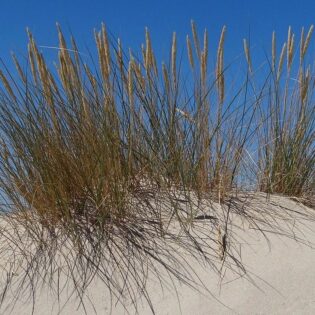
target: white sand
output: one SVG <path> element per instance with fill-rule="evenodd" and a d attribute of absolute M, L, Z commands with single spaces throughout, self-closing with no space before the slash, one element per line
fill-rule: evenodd
<path fill-rule="evenodd" d="M 157 282 L 150 281 L 147 287 L 154 305 L 156 314 L 185 314 L 189 315 L 214 314 L 315 314 L 315 222 L 305 222 L 305 225 L 295 223 L 294 217 L 287 222 L 287 228 L 308 242 L 306 245 L 291 239 L 268 233 L 269 244 L 261 234 L 247 226 L 244 230 L 237 232 L 239 237 L 246 237 L 247 244 L 242 244 L 242 260 L 255 284 L 228 271 L 224 275 L 220 286 L 220 277 L 210 270 L 205 270 L 196 263 L 195 268 L 209 290 L 213 293 L 214 297 L 207 293 L 202 294 L 182 285 L 177 285 L 177 296 L 175 290 L 169 290 L 165 289 L 163 294 Z M 43 289 L 41 294 L 36 301 L 34 314 L 62 314 L 85 314 L 82 308 L 77 309 L 79 301 L 71 299 L 61 310 L 62 301 L 66 301 L 67 293 L 62 294 L 60 304 L 53 296 Z M 90 288 L 88 294 L 95 308 L 87 301 L 86 308 L 87 314 L 110 314 L 109 297 L 106 291 L 100 283 L 94 283 Z M 11 314 L 23 315 L 32 313 L 32 306 L 30 302 L 24 304 L 21 299 L 15 306 Z M 281 199 L 282 204 L 286 203 L 287 207 L 293 210 L 304 211 L 305 207 L 300 206 L 289 200 Z M 151 314 L 150 309 L 143 300 L 143 305 L 139 302 L 139 314 Z M 113 305 L 112 314 L 126 314 L 123 308 L 119 305 Z M 9 314 L 9 312 L 0 309 L 0 314 Z M 130 306 L 130 312 L 134 314 L 134 309 Z M 222 304 L 215 300 L 219 298 Z M 303 228 L 299 232 L 298 228 Z"/>

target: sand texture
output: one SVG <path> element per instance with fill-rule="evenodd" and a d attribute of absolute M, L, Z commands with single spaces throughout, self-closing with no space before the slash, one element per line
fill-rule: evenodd
<path fill-rule="evenodd" d="M 199 292 L 176 282 L 161 286 L 158 280 L 153 278 L 148 280 L 147 287 L 156 314 L 166 315 L 178 314 L 193 315 L 222 314 L 315 314 L 315 223 L 312 218 L 312 210 L 289 199 L 280 197 L 269 201 L 261 200 L 261 205 L 271 213 L 281 212 L 285 208 L 287 212 L 287 217 L 273 224 L 280 226 L 278 232 L 273 234 L 271 226 L 268 232 L 268 225 L 261 225 L 262 229 L 266 231 L 265 235 L 239 216 L 232 217 L 234 225 L 233 231 L 238 242 L 236 248 L 246 269 L 246 273 L 229 270 L 226 266 L 222 266 L 220 275 L 199 263 L 191 257 L 185 257 L 191 264 L 196 273 L 204 283 L 205 288 L 200 288 Z M 94 280 L 88 289 L 88 293 L 84 298 L 84 307 L 73 297 L 66 301 L 71 294 L 71 288 L 64 288 L 58 299 L 53 292 L 44 287 L 37 292 L 34 305 L 29 297 L 19 299 L 13 308 L 6 308 L 6 301 L 0 310 L 0 314 L 8 314 L 25 315 L 33 313 L 38 315 L 47 314 L 122 314 L 135 314 L 135 308 L 131 305 L 124 309 L 113 297 L 112 304 L 108 291 L 100 281 Z M 139 314 L 153 314 L 144 298 L 139 298 L 137 310 Z M 8 290 L 6 297 L 8 302 L 13 291 Z M 5 278 L 5 267 L 2 271 L 2 282 Z M 6 255 L 1 255 L 2 266 Z M 259 212 L 257 203 L 255 211 Z M 304 219 L 304 213 L 309 214 Z M 220 261 L 215 264 L 220 267 Z M 279 235 L 281 230 L 283 235 Z"/>

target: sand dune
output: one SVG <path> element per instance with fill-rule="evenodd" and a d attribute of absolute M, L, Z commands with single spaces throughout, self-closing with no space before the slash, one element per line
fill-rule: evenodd
<path fill-rule="evenodd" d="M 235 234 L 238 238 L 241 257 L 247 271 L 246 275 L 239 275 L 223 267 L 221 276 L 208 269 L 206 269 L 189 257 L 196 272 L 200 277 L 210 292 L 202 289 L 198 292 L 183 285 L 175 284 L 177 291 L 171 285 L 162 289 L 157 280 L 150 279 L 147 286 L 156 314 L 184 314 L 188 315 L 225 314 L 315 314 L 315 224 L 309 217 L 304 220 L 302 214 L 308 212 L 311 216 L 314 211 L 285 198 L 279 198 L 278 202 L 289 211 L 296 214 L 284 220 L 279 221 L 283 231 L 287 231 L 287 237 L 267 232 L 268 240 L 258 231 L 248 224 L 244 224 L 240 218 L 235 218 L 233 222 L 238 222 Z M 19 299 L 10 314 L 22 315 L 31 314 L 33 310 L 35 314 L 97 314 L 128 314 L 120 304 L 113 300 L 111 306 L 109 293 L 100 282 L 95 281 L 90 286 L 85 300 L 85 310 L 77 299 L 72 298 L 67 302 L 70 291 L 64 290 L 61 295 L 59 302 L 51 292 L 44 288 L 36 298 L 34 309 L 31 301 L 26 299 Z M 152 314 L 150 308 L 144 300 L 139 299 L 138 308 L 139 314 Z M 264 201 L 265 207 L 275 211 L 280 211 L 275 204 Z M 0 314 L 9 314 L 10 310 L 3 306 L 0 310 Z M 132 314 L 136 313 L 131 304 L 127 309 Z M 12 292 L 7 292 L 9 298 Z"/>

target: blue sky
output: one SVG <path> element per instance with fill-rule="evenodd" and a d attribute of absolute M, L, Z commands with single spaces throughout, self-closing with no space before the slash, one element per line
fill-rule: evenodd
<path fill-rule="evenodd" d="M 212 1 L 190 0 L 174 1 L 170 0 L 140 1 L 117 0 L 111 1 L 91 0 L 87 1 L 79 0 L 74 1 L 58 0 L 2 0 L 0 14 L 0 56 L 6 63 L 11 50 L 23 55 L 26 53 L 26 46 L 27 40 L 25 28 L 30 27 L 39 45 L 53 46 L 57 44 L 55 22 L 59 21 L 65 32 L 72 32 L 81 46 L 90 46 L 93 42 L 93 29 L 98 28 L 103 20 L 113 35 L 122 38 L 124 45 L 137 49 L 143 40 L 145 26 L 149 27 L 151 34 L 154 48 L 160 52 L 162 58 L 167 58 L 172 32 L 177 30 L 180 48 L 185 46 L 185 34 L 190 31 L 190 20 L 194 18 L 201 33 L 204 28 L 208 29 L 210 46 L 216 47 L 222 25 L 227 25 L 226 49 L 229 57 L 235 56 L 242 52 L 242 38 L 251 36 L 251 45 L 261 53 L 265 50 L 269 50 L 271 34 L 273 30 L 277 31 L 279 42 L 286 39 L 287 29 L 290 24 L 297 34 L 302 26 L 308 27 L 315 22 L 315 0 L 259 0 L 220 0 Z M 310 50 L 315 50 L 313 45 Z M 280 42 L 278 47 L 280 51 Z"/>

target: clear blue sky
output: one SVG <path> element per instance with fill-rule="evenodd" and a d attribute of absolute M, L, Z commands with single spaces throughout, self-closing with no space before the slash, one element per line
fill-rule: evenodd
<path fill-rule="evenodd" d="M 140 1 L 130 0 L 115 0 L 111 1 L 91 0 L 77 0 L 73 1 L 61 0 L 2 0 L 0 9 L 0 57 L 6 61 L 11 50 L 25 55 L 27 39 L 24 28 L 29 27 L 34 34 L 38 44 L 50 46 L 56 45 L 57 41 L 55 22 L 59 21 L 66 33 L 70 30 L 81 45 L 90 45 L 93 41 L 93 28 L 98 28 L 103 20 L 114 35 L 122 38 L 124 45 L 138 48 L 143 40 L 144 27 L 148 26 L 151 32 L 154 48 L 161 53 L 162 57 L 167 56 L 167 52 L 171 39 L 171 35 L 174 30 L 178 31 L 179 41 L 183 48 L 186 33 L 190 31 L 190 20 L 194 18 L 200 31 L 207 27 L 209 34 L 209 43 L 216 46 L 222 25 L 227 25 L 227 53 L 235 56 L 242 51 L 242 39 L 251 33 L 251 44 L 260 49 L 269 49 L 270 45 L 271 31 L 276 30 L 280 40 L 285 40 L 288 26 L 292 25 L 294 32 L 299 32 L 302 25 L 308 28 L 315 20 L 315 0 L 218 0 L 214 1 L 188 0 L 175 1 L 169 0 L 144 0 Z"/>

